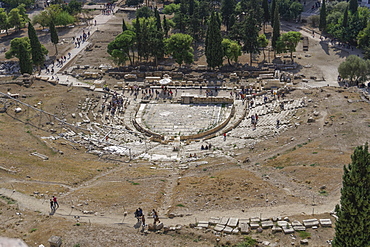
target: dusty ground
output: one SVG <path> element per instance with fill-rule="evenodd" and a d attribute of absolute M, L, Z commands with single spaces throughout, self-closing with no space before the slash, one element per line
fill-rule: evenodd
<path fill-rule="evenodd" d="M 311 218 L 313 213 L 324 213 L 313 217 L 326 218 L 339 201 L 343 165 L 350 163 L 350 156 L 356 146 L 364 144 L 369 138 L 370 114 L 369 103 L 363 100 L 358 89 L 352 88 L 346 89 L 335 87 L 311 88 L 314 84 L 299 83 L 298 88 L 290 93 L 288 97 L 299 98 L 305 96 L 313 101 L 296 113 L 295 121 L 301 124 L 296 128 L 292 128 L 276 137 L 259 142 L 252 149 L 246 148 L 235 150 L 233 156 L 225 154 L 219 157 L 206 157 L 207 164 L 186 170 L 170 169 L 151 169 L 152 164 L 144 160 L 129 161 L 126 157 L 100 157 L 87 153 L 84 147 L 61 140 L 53 141 L 41 139 L 49 133 L 13 118 L 5 113 L 0 113 L 0 186 L 3 197 L 0 201 L 0 226 L 0 235 L 21 238 L 31 247 L 46 242 L 51 235 L 61 235 L 66 246 L 153 246 L 212 246 L 216 244 L 216 236 L 211 233 L 185 227 L 177 233 L 155 233 L 143 234 L 135 227 L 134 210 L 140 206 L 148 213 L 152 208 L 186 216 L 169 219 L 160 214 L 165 225 L 188 224 L 214 216 L 235 216 L 241 218 L 260 216 L 264 217 L 285 216 L 299 220 Z M 75 88 L 70 91 L 65 87 L 37 81 L 30 89 L 12 85 L 0 85 L 0 92 L 12 91 L 27 96 L 21 100 L 34 106 L 40 102 L 40 108 L 73 122 L 71 115 L 81 103 L 81 97 L 95 97 L 97 93 Z M 306 58 L 301 48 L 297 47 L 297 57 L 302 54 L 297 62 L 303 66 L 309 64 L 313 65 L 295 72 L 326 78 L 320 85 L 335 81 L 337 74 L 336 67 L 349 53 L 332 47 L 322 48 L 326 44 L 310 39 L 310 57 Z M 77 64 L 97 65 L 110 63 L 105 47 L 119 31 L 123 15 L 119 14 L 91 38 L 99 46 L 72 61 Z M 327 246 L 326 240 L 333 238 L 333 228 L 308 229 L 311 234 L 310 246 Z M 252 233 L 252 237 L 278 243 L 278 246 L 289 246 L 293 240 L 292 236 L 266 231 L 260 234 Z M 61 206 L 53 216 L 48 215 L 48 198 L 57 194 Z M 242 236 L 226 236 L 221 238 L 221 244 L 231 244 L 241 240 Z M 35 151 L 47 155 L 50 160 L 44 161 L 29 154 Z M 68 39 L 80 31 L 78 28 L 65 31 L 63 38 Z M 249 61 L 249 54 L 240 59 L 242 63 Z M 68 48 L 70 44 L 60 46 L 60 53 Z M 82 214 L 82 210 L 96 212 L 92 215 Z M 307 123 L 308 117 L 313 117 L 315 122 Z M 73 215 L 81 215 L 78 223 Z M 37 119 L 37 115 L 27 117 Z M 250 162 L 242 162 L 248 157 Z M 107 77 L 108 83 L 114 80 Z M 128 212 L 127 216 L 123 217 L 124 212 Z"/>

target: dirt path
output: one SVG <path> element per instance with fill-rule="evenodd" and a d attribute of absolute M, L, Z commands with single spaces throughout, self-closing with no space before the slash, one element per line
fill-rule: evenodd
<path fill-rule="evenodd" d="M 216 210 L 204 211 L 187 216 L 170 219 L 166 217 L 160 217 L 166 225 L 173 225 L 180 224 L 185 225 L 196 222 L 200 220 L 207 220 L 211 217 L 236 217 L 240 218 L 261 217 L 286 216 L 299 215 L 321 214 L 330 212 L 335 208 L 336 201 L 331 202 L 324 205 L 315 206 L 304 204 L 295 204 L 274 206 L 258 207 L 250 208 L 243 212 L 239 209 L 231 210 L 224 210 L 220 211 Z M 94 224 L 109 225 L 121 225 L 129 227 L 133 227 L 136 223 L 136 219 L 131 215 L 131 211 L 125 218 L 123 215 L 101 214 L 84 214 L 80 211 L 65 205 L 59 200 L 60 205 L 55 214 L 55 216 L 63 217 L 72 221 L 75 221 L 74 216 L 80 216 L 80 222 L 86 222 Z M 49 215 L 50 213 L 49 203 L 47 199 L 40 199 L 7 189 L 4 188 L 0 188 L 0 194 L 16 200 L 20 210 L 25 210 L 38 211 L 45 215 Z M 174 178 L 169 185 L 167 190 L 168 196 L 165 202 L 168 200 L 168 204 L 164 203 L 164 206 L 171 203 L 171 184 L 176 183 L 176 176 L 173 176 Z M 148 219 L 149 224 L 152 219 Z"/>

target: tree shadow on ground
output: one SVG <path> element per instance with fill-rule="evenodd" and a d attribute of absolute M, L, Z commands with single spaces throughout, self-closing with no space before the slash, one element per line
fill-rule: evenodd
<path fill-rule="evenodd" d="M 333 49 L 333 50 L 335 53 L 337 55 L 341 58 L 345 58 L 349 56 L 350 54 L 349 52 L 336 47 L 334 48 Z"/>
<path fill-rule="evenodd" d="M 9 31 L 8 30 L 9 35 L 3 34 L 5 35 L 0 38 L 0 42 L 1 42 L 3 46 L 10 46 L 10 43 L 12 39 L 17 38 L 21 38 L 25 36 L 27 30 L 25 29 L 23 29 L 19 31 L 13 31 L 15 32 Z"/>
<path fill-rule="evenodd" d="M 324 51 L 327 55 L 330 55 L 329 48 L 329 46 L 327 42 L 325 41 L 320 41 L 319 43 Z"/>

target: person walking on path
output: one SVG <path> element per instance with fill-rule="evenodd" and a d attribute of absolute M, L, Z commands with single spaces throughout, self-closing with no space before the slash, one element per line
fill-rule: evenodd
<path fill-rule="evenodd" d="M 51 212 L 53 212 L 55 208 L 54 209 L 54 204 L 53 199 L 50 199 L 50 204 Z"/>
<path fill-rule="evenodd" d="M 156 225 L 157 222 L 160 223 L 160 221 L 157 213 L 153 208 L 152 212 L 152 216 L 154 220 L 154 223 L 152 224 Z"/>
<path fill-rule="evenodd" d="M 142 214 L 141 218 L 142 224 L 143 229 L 145 226 L 145 218 L 144 214 Z"/>
<path fill-rule="evenodd" d="M 224 141 L 226 141 L 226 138 L 227 134 L 225 133 L 223 134 L 224 138 Z"/>
<path fill-rule="evenodd" d="M 54 196 L 52 196 L 53 200 L 54 208 L 54 210 L 58 208 L 59 208 L 59 203 L 58 205 L 57 198 Z"/>
<path fill-rule="evenodd" d="M 135 213 L 133 214 L 135 214 L 135 218 L 137 218 L 138 223 L 140 220 L 141 218 L 142 220 L 143 212 L 141 208 L 137 208 L 139 209 L 136 209 Z"/>

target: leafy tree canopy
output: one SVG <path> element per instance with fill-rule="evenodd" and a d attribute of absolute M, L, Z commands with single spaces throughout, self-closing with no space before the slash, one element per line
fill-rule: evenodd
<path fill-rule="evenodd" d="M 163 13 L 169 15 L 170 15 L 179 11 L 180 9 L 180 4 L 171 3 L 171 4 L 165 6 L 163 10 Z"/>
<path fill-rule="evenodd" d="M 82 12 L 82 6 L 83 6 L 82 2 L 76 1 L 77 0 L 74 0 L 70 1 L 67 5 L 63 5 L 64 7 L 63 9 L 69 13 L 67 14 L 74 15 Z"/>
<path fill-rule="evenodd" d="M 282 1 L 278 1 L 279 9 L 279 13 L 281 17 L 285 20 L 291 20 L 295 19 L 300 15 L 303 10 L 303 5 L 300 3 L 295 1 L 285 0 L 280 0 Z"/>
<path fill-rule="evenodd" d="M 9 59 L 14 57 L 18 58 L 20 57 L 19 50 L 19 46 L 23 45 L 29 53 L 31 49 L 29 37 L 24 37 L 22 38 L 15 38 L 11 40 L 10 44 L 10 48 L 5 54 L 6 59 Z"/>
<path fill-rule="evenodd" d="M 8 5 L 9 5 L 10 8 L 15 8 L 22 4 L 24 4 L 24 6 L 28 8 L 31 7 L 32 3 L 33 5 L 35 1 L 33 0 L 3 0 L 1 1 Z"/>
<path fill-rule="evenodd" d="M 287 49 L 294 52 L 299 41 L 300 41 L 301 37 L 301 33 L 299 32 L 293 31 L 289 31 L 291 32 L 283 33 L 281 37 L 282 37 L 282 41 L 286 44 Z"/>
<path fill-rule="evenodd" d="M 45 27 L 49 26 L 51 21 L 53 21 L 56 27 L 57 26 L 65 26 L 74 23 L 75 19 L 75 18 L 66 11 L 64 11 L 62 7 L 58 4 L 53 4 L 48 7 L 43 11 L 37 15 L 34 16 L 32 22 L 34 24 L 39 24 L 43 27 Z"/>
<path fill-rule="evenodd" d="M 233 41 L 229 39 L 223 39 L 222 41 L 222 45 L 225 57 L 228 59 L 229 66 L 232 63 L 229 61 L 234 61 L 236 64 L 238 61 L 238 57 L 242 55 L 241 46 L 235 41 Z"/>
<path fill-rule="evenodd" d="M 131 6 L 135 6 L 139 4 L 141 4 L 145 1 L 143 0 L 126 0 L 126 5 Z"/>
<path fill-rule="evenodd" d="M 54 24 L 60 26 L 58 25 L 66 26 L 70 24 L 73 24 L 75 20 L 75 18 L 67 12 L 66 11 L 62 11 L 62 12 L 58 14 L 55 18 L 54 22 L 56 23 Z"/>
<path fill-rule="evenodd" d="M 178 33 L 177 34 L 171 35 L 170 38 L 165 39 L 165 43 L 166 51 L 167 54 L 171 54 L 177 63 L 181 65 L 184 63 L 189 64 L 193 62 L 193 48 L 191 47 L 193 40 L 193 39 L 190 35 Z"/>
<path fill-rule="evenodd" d="M 8 28 L 9 30 L 10 26 L 7 13 L 5 11 L 3 8 L 0 8 L 0 29 L 2 30 L 6 30 L 7 34 L 8 32 Z"/>
<path fill-rule="evenodd" d="M 369 60 L 365 60 L 355 55 L 351 55 L 347 57 L 345 61 L 340 64 L 338 68 L 338 71 L 341 77 L 345 79 L 348 79 L 352 82 L 357 80 L 361 81 L 365 81 L 370 71 L 370 62 Z"/>
<path fill-rule="evenodd" d="M 19 29 L 19 30 L 25 26 L 26 22 L 26 20 L 21 16 L 20 11 L 18 8 L 15 8 L 11 10 L 8 15 L 8 20 L 9 24 L 11 27 L 15 27 Z"/>
<path fill-rule="evenodd" d="M 357 37 L 359 47 L 364 48 L 369 47 L 370 45 L 370 22 L 369 22 L 366 28 L 359 32 L 359 33 Z"/>
<path fill-rule="evenodd" d="M 145 6 L 140 8 L 136 11 L 136 16 L 140 18 L 148 18 L 154 16 L 154 13 L 149 7 Z"/>
<path fill-rule="evenodd" d="M 133 49 L 136 39 L 136 35 L 133 31 L 129 30 L 126 30 L 115 38 L 113 41 L 108 44 L 107 51 L 111 56 L 112 57 L 114 62 L 118 65 L 122 65 L 123 64 L 128 60 L 132 63 L 130 56 L 130 50 L 134 50 Z"/>

